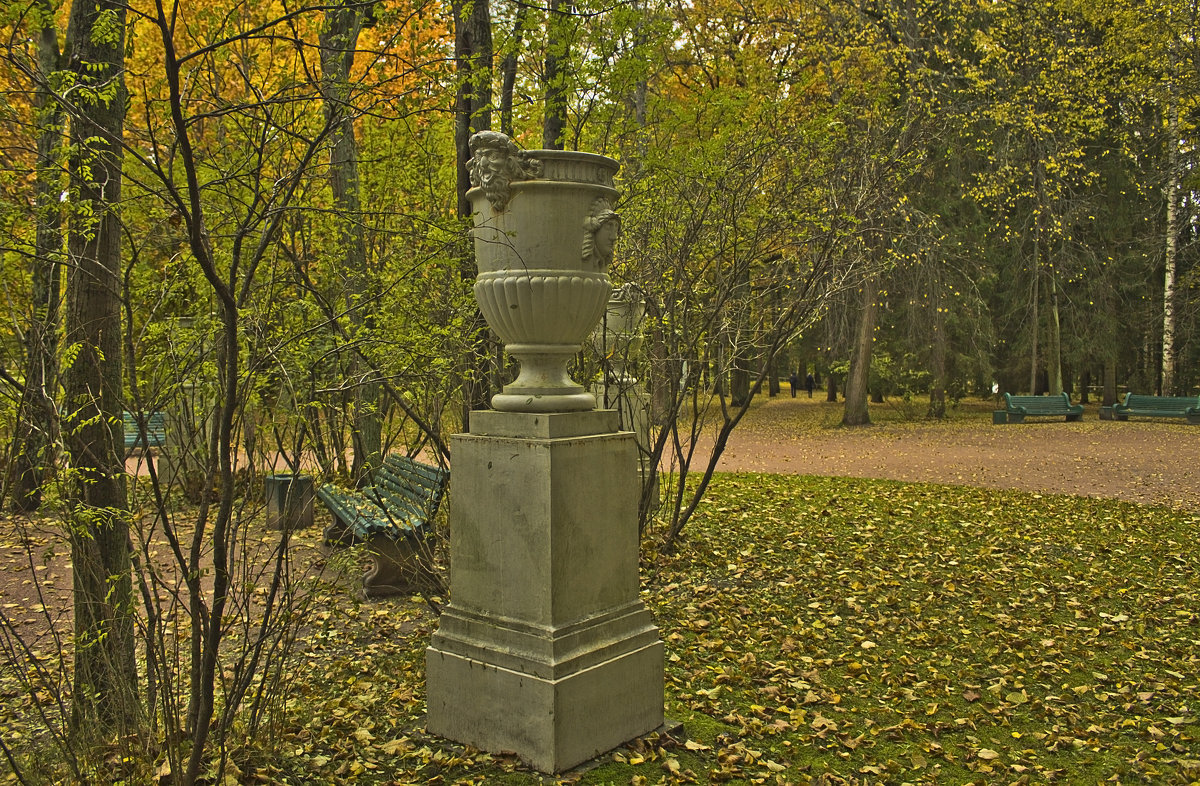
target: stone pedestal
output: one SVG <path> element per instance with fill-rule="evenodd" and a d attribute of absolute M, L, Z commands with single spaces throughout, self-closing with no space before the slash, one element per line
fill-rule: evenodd
<path fill-rule="evenodd" d="M 602 381 L 593 384 L 592 393 L 604 408 L 615 408 L 619 413 L 621 428 L 633 431 L 637 448 L 640 493 L 649 510 L 657 510 L 660 500 L 660 493 L 657 469 L 650 457 L 652 442 L 650 426 L 650 403 L 648 394 L 636 379 L 626 378 L 623 382 L 606 384 Z"/>
<path fill-rule="evenodd" d="M 663 725 L 663 646 L 650 615 L 639 599 L 637 514 L 638 494 L 637 460 L 633 434 L 618 431 L 615 411 L 568 413 L 474 412 L 469 433 L 453 437 L 453 492 L 451 516 L 451 598 L 427 652 L 428 731 L 492 752 L 511 752 L 542 772 L 561 772 Z"/>

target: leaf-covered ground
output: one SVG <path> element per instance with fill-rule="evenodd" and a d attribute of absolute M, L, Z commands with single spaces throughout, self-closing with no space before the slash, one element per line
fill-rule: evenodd
<path fill-rule="evenodd" d="M 797 783 L 1200 783 L 1200 515 L 1195 504 L 1147 505 L 1044 493 L 777 474 L 719 475 L 675 555 L 645 554 L 643 596 L 657 618 L 667 650 L 666 712 L 683 730 L 638 741 L 559 779 L 542 778 L 513 759 L 466 750 L 424 733 L 424 650 L 437 620 L 418 599 L 358 602 L 349 583 L 325 568 L 287 685 L 288 706 L 261 737 L 234 741 L 228 783 Z M 1024 484 L 1057 471 L 1078 494 L 1104 494 L 1110 472 L 1134 477 L 1148 500 L 1173 491 L 1177 503 L 1200 498 L 1194 429 L 1167 423 L 1063 423 L 992 427 L 984 407 L 957 411 L 950 423 L 932 426 L 894 406 L 873 410 L 874 428 L 850 431 L 836 426 L 840 406 L 787 398 L 756 405 L 731 447 L 754 462 L 769 454 L 789 473 L 815 454 L 825 472 L 901 457 L 906 466 L 966 467 L 966 455 L 989 469 L 941 479 L 971 485 L 1007 472 Z M 47 616 L 69 624 L 69 576 L 48 522 L 15 541 L 1 528 L 0 603 L 7 615 L 49 647 Z M 9 665 L 0 673 L 0 735 L 19 746 L 33 735 L 30 698 L 13 685 Z M 293 542 L 293 554 L 320 562 L 316 530 Z M 975 456 L 1013 442 L 1010 454 Z"/>
<path fill-rule="evenodd" d="M 655 614 L 667 647 L 667 711 L 683 733 L 649 737 L 557 781 L 588 783 L 1135 783 L 1189 784 L 1200 781 L 1200 562 L 1196 549 L 1200 520 L 1195 514 L 1117 502 L 882 481 L 751 475 L 720 475 L 680 554 L 649 559 L 644 598 Z M 246 763 L 246 775 L 264 782 L 542 783 L 516 761 L 452 746 L 423 733 L 423 649 L 436 623 L 430 613 L 409 602 L 356 604 L 332 595 L 307 641 L 306 666 L 294 674 L 282 755 L 265 764 Z"/>

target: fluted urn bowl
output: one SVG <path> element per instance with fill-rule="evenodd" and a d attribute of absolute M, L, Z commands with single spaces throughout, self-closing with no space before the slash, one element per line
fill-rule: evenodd
<path fill-rule="evenodd" d="M 603 316 L 611 289 L 607 270 L 618 223 L 611 206 L 617 195 L 612 182 L 619 165 L 611 158 L 591 153 L 547 150 L 516 151 L 506 137 L 485 131 L 504 150 L 486 149 L 478 135 L 472 139 L 472 189 L 467 192 L 474 211 L 473 237 L 479 274 L 473 290 L 485 320 L 520 363 L 520 375 L 491 400 L 495 410 L 542 412 L 581 411 L 595 409 L 595 397 L 570 378 L 565 367 Z"/>

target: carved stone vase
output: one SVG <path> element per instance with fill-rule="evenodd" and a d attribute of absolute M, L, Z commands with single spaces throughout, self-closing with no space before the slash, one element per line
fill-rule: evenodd
<path fill-rule="evenodd" d="M 569 378 L 567 364 L 603 316 L 612 286 L 607 273 L 620 223 L 612 207 L 617 194 L 612 181 L 620 164 L 611 158 L 591 153 L 547 150 L 522 151 L 505 135 L 485 130 L 472 137 L 470 170 L 472 187 L 467 194 L 474 211 L 473 239 L 478 269 L 474 292 L 483 316 L 520 364 L 519 376 L 491 400 L 495 410 L 519 412 L 565 412 L 593 410 L 596 398 Z"/>
<path fill-rule="evenodd" d="M 624 388 L 639 382 L 630 372 L 643 343 L 642 323 L 645 317 L 645 306 L 644 297 L 634 284 L 626 284 L 613 291 L 607 303 L 602 326 L 592 334 L 592 346 L 606 359 L 609 370 L 605 380 L 605 387 L 612 385 Z"/>

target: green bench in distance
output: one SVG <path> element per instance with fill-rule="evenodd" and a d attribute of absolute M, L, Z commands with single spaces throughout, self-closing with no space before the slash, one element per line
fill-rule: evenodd
<path fill-rule="evenodd" d="M 123 420 L 125 456 L 130 456 L 136 449 L 147 451 L 151 448 L 162 448 L 166 442 L 166 429 L 164 412 L 158 411 L 138 414 L 123 410 L 122 416 Z M 142 420 L 144 420 L 144 431 L 142 427 Z"/>
<path fill-rule="evenodd" d="M 317 496 L 333 514 L 333 521 L 324 531 L 324 541 L 331 545 L 365 544 L 373 565 L 363 577 L 363 594 L 369 598 L 408 593 L 420 587 L 428 572 L 426 564 L 433 521 L 449 479 L 449 471 L 421 463 L 400 454 L 390 454 L 372 475 L 369 483 L 356 491 L 344 489 L 332 484 L 324 484 L 317 489 Z"/>
<path fill-rule="evenodd" d="M 1078 421 L 1082 419 L 1084 409 L 1082 405 L 1072 405 L 1067 393 L 1045 396 L 1027 396 L 1004 393 L 1005 409 L 993 411 L 993 424 L 1020 423 L 1027 417 L 1065 417 L 1065 421 Z"/>
<path fill-rule="evenodd" d="M 1101 419 L 1126 421 L 1130 416 L 1184 418 L 1190 424 L 1200 424 L 1200 396 L 1159 396 L 1136 394 L 1131 392 L 1126 394 L 1124 401 L 1109 407 L 1102 407 L 1100 413 Z"/>

